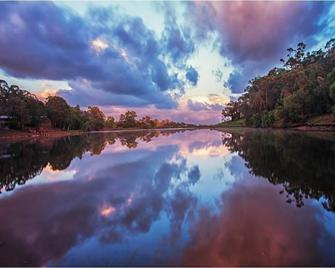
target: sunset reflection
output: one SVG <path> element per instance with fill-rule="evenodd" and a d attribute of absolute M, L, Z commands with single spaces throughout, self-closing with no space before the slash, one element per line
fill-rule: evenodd
<path fill-rule="evenodd" d="M 333 171 L 326 166 L 335 159 L 334 140 L 300 134 L 256 132 L 233 132 L 229 133 L 205 130 L 164 133 L 166 134 L 145 132 L 90 134 L 51 141 L 47 144 L 35 143 L 0 144 L 4 153 L 13 157 L 0 159 L 3 191 L 10 194 L 0 195 L 0 214 L 4 215 L 0 229 L 1 245 L 0 264 L 22 266 L 127 266 L 209 266 L 267 266 L 334 265 L 335 258 L 331 251 L 335 246 L 335 234 L 334 193 L 332 186 Z M 33 156 L 33 162 L 23 162 L 20 157 L 10 154 L 14 149 Z M 293 170 L 290 166 L 295 161 L 309 167 L 308 173 L 297 164 Z M 9 163 L 20 168 L 20 172 L 6 168 Z M 290 156 L 290 162 L 284 162 L 282 155 Z M 312 150 L 318 157 L 308 158 Z M 26 183 L 22 183 L 19 178 L 27 178 Z M 282 160 L 280 168 L 275 164 Z M 44 155 L 38 154 L 43 149 Z"/>

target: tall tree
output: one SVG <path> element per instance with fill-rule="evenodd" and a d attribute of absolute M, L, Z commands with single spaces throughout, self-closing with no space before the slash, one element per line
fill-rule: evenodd
<path fill-rule="evenodd" d="M 306 45 L 302 42 L 298 44 L 296 48 L 289 48 L 286 60 L 281 60 L 284 64 L 284 68 L 274 68 L 266 75 L 252 79 L 249 83 L 244 93 L 238 100 L 228 103 L 222 113 L 224 119 L 228 119 L 235 120 L 241 117 L 246 118 L 246 124 L 250 126 L 261 127 L 267 127 L 276 122 L 278 126 L 282 126 L 289 125 L 293 123 L 304 122 L 313 116 L 330 113 L 332 108 L 335 115 L 335 38 L 327 42 L 326 48 L 306 53 Z"/>
<path fill-rule="evenodd" d="M 21 129 L 28 127 L 37 127 L 41 121 L 45 114 L 44 104 L 34 95 L 25 90 L 20 89 L 17 85 L 8 86 L 5 80 L 0 80 L 0 113 L 7 116 L 11 119 L 10 122 L 10 126 L 14 128 Z"/>
<path fill-rule="evenodd" d="M 88 130 L 100 130 L 104 127 L 105 121 L 105 116 L 103 112 L 96 106 L 89 106 L 87 111 L 86 114 L 87 120 L 85 124 L 85 128 Z"/>
<path fill-rule="evenodd" d="M 46 106 L 47 114 L 53 126 L 57 128 L 64 129 L 70 129 L 70 122 L 71 112 L 70 107 L 67 103 L 62 97 L 58 96 L 49 96 L 47 99 Z"/>
<path fill-rule="evenodd" d="M 118 126 L 125 128 L 134 127 L 138 126 L 137 125 L 137 123 L 136 119 L 137 115 L 135 111 L 128 111 L 124 114 L 121 114 L 120 117 L 118 124 Z"/>

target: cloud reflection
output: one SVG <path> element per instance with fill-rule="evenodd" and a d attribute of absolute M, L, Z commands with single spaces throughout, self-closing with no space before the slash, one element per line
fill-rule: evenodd
<path fill-rule="evenodd" d="M 96 236 L 106 243 L 122 240 L 127 233 L 145 233 L 149 231 L 151 226 L 159 217 L 162 210 L 186 202 L 184 208 L 178 214 L 174 209 L 169 213 L 175 222 L 183 218 L 183 214 L 187 210 L 188 198 L 193 198 L 188 190 L 189 182 L 184 182 L 183 187 L 176 187 L 175 193 L 167 193 L 173 178 L 179 179 L 182 173 L 191 174 L 193 182 L 199 175 L 196 166 L 189 170 L 184 160 L 179 163 L 166 163 L 177 151 L 177 147 L 173 145 L 162 147 L 158 146 L 154 151 L 123 151 L 112 154 L 101 154 L 98 160 L 94 157 L 86 156 L 80 161 L 76 161 L 77 171 L 72 180 L 52 182 L 44 184 L 30 185 L 19 189 L 13 194 L 1 200 L 0 214 L 7 215 L 0 228 L 0 236 L 3 240 L 4 246 L 2 256 L 7 256 L 0 261 L 2 265 L 37 265 L 56 260 L 65 254 L 68 250 L 89 237 Z M 89 176 L 95 179 L 84 180 Z M 173 228 L 178 229 L 175 223 Z M 23 249 L 18 251 L 12 248 Z M 114 164 L 116 159 L 120 160 Z"/>
<path fill-rule="evenodd" d="M 188 266 L 244 266 L 310 266 L 317 265 L 326 266 L 334 264 L 335 258 L 323 249 L 323 244 L 328 248 L 335 248 L 335 236 L 328 233 L 323 223 L 325 216 L 319 208 L 310 204 L 302 210 L 298 208 L 288 208 L 282 196 L 278 195 L 278 189 L 259 179 L 240 182 L 230 191 L 223 195 L 219 206 L 220 212 L 216 213 L 206 208 L 200 210 L 198 220 L 191 228 L 191 239 L 185 249 L 182 264 Z"/>
<path fill-rule="evenodd" d="M 52 266 L 149 265 L 203 265 L 207 266 L 266 265 L 333 265 L 335 261 L 328 249 L 335 247 L 335 237 L 330 233 L 334 230 L 330 223 L 335 219 L 334 214 L 323 209 L 320 203 L 308 199 L 302 209 L 285 203 L 285 196 L 278 194 L 281 188 L 262 178 L 251 175 L 246 160 L 234 152 L 230 152 L 234 142 L 222 144 L 222 134 L 214 131 L 198 130 L 161 135 L 157 134 L 129 132 L 122 134 L 97 134 L 66 139 L 38 145 L 38 151 L 45 151 L 38 180 L 43 180 L 46 171 L 51 170 L 53 180 L 48 179 L 43 183 L 29 183 L 0 198 L 0 214 L 4 215 L 0 227 L 0 265 L 31 266 L 48 265 Z M 70 180 L 65 180 L 66 171 L 76 170 Z M 29 145 L 9 148 L 24 149 L 26 155 Z M 223 135 L 228 139 L 236 140 L 234 135 Z M 4 166 L 11 162 L 0 162 Z"/>

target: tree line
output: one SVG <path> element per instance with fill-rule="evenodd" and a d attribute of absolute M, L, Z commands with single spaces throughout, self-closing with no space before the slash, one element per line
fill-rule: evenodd
<path fill-rule="evenodd" d="M 316 51 L 306 52 L 306 46 L 303 42 L 299 43 L 295 49 L 289 47 L 287 57 L 288 58 L 279 60 L 283 63 L 283 67 L 271 69 L 267 75 L 255 77 L 248 84 L 241 97 L 234 101 L 230 101 L 222 111 L 223 121 L 237 120 L 244 118 L 246 126 L 259 127 L 270 127 L 274 126 L 283 127 L 298 123 L 306 122 L 310 117 L 331 113 L 335 114 L 335 39 L 330 39 L 324 48 Z"/>
<path fill-rule="evenodd" d="M 14 129 L 23 130 L 29 128 L 39 128 L 42 123 L 49 119 L 53 127 L 64 130 L 83 130 L 87 131 L 96 130 L 100 130 L 104 128 L 165 128 L 188 127 L 193 125 L 178 122 L 174 122 L 167 119 L 163 120 L 153 119 L 147 115 L 139 119 L 135 111 L 128 111 L 124 114 L 121 114 L 118 121 L 113 116 L 107 116 L 96 106 L 89 106 L 86 110 L 82 110 L 78 105 L 73 107 L 68 104 L 65 99 L 60 96 L 49 96 L 44 103 L 33 94 L 14 85 L 9 86 L 6 81 L 0 79 L 0 116 L 5 117 L 8 121 L 6 124 L 9 128 Z"/>

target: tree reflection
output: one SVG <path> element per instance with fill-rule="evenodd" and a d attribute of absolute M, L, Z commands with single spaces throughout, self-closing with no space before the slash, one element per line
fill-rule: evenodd
<path fill-rule="evenodd" d="M 335 174 L 335 140 L 332 136 L 328 137 L 323 137 L 295 132 L 275 131 L 261 131 L 249 130 L 242 133 L 237 132 L 233 132 L 229 135 L 223 134 L 222 139 L 224 144 L 233 152 L 238 152 L 239 155 L 246 160 L 247 166 L 254 175 L 266 178 L 273 184 L 282 184 L 284 188 L 280 193 L 284 194 L 286 191 L 287 203 L 295 202 L 298 207 L 304 206 L 303 199 L 308 198 L 320 199 L 321 197 L 325 198 L 323 205 L 326 209 L 335 211 L 335 186 L 334 182 Z"/>
<path fill-rule="evenodd" d="M 37 143 L 29 143 L 21 144 L 18 143 L 14 144 L 6 144 L 2 146 L 0 150 L 1 154 L 0 159 L 0 189 L 5 189 L 6 191 L 10 191 L 14 189 L 17 184 L 22 185 L 28 180 L 33 178 L 40 173 L 43 168 L 47 165 L 48 161 L 48 151 L 41 144 Z M 38 154 L 35 152 L 39 152 Z"/>
<path fill-rule="evenodd" d="M 61 262 L 69 250 L 93 237 L 98 240 L 100 245 L 108 247 L 125 242 L 138 234 L 145 234 L 152 231 L 153 224 L 161 220 L 162 215 L 166 215 L 165 223 L 169 224 L 172 233 L 164 233 L 166 245 L 174 250 L 181 241 L 184 223 L 194 217 L 197 199 L 191 188 L 200 178 L 200 170 L 198 166 L 188 163 L 186 158 L 179 156 L 177 161 L 171 161 L 178 149 L 175 145 L 170 146 L 158 147 L 154 150 L 134 152 L 119 152 L 99 156 L 97 160 L 92 158 L 83 160 L 74 179 L 42 184 L 32 187 L 26 187 L 20 192 L 1 199 L 0 214 L 6 215 L 0 227 L 0 236 L 3 243 L 0 261 L 1 265 L 26 266 L 39 266 L 47 264 L 57 266 L 74 266 Z M 126 257 L 119 260 L 115 255 L 107 258 L 108 263 L 101 263 L 98 252 L 101 247 L 93 247 L 92 258 L 79 266 L 99 265 L 120 266 L 135 264 L 155 264 L 154 260 L 148 259 L 148 263 L 143 263 L 140 258 L 133 262 Z M 138 154 L 136 158 L 128 157 L 134 154 Z M 86 179 L 93 174 L 95 179 Z M 123 158 L 120 162 L 112 163 L 116 158 L 116 161 Z M 159 260 L 167 256 L 161 255 Z M 160 235 L 153 231 L 154 236 Z M 86 142 L 92 138 L 88 137 Z"/>
<path fill-rule="evenodd" d="M 77 136 L 70 136 L 52 140 L 48 140 L 11 143 L 0 143 L 0 194 L 2 190 L 9 191 L 14 190 L 15 186 L 24 184 L 28 180 L 32 179 L 41 173 L 44 168 L 49 164 L 53 170 L 63 170 L 67 168 L 75 157 L 82 158 L 83 155 L 88 152 L 92 155 L 99 155 L 105 149 L 107 145 L 113 145 L 118 139 L 121 145 L 131 149 L 137 148 L 139 140 L 149 142 L 160 135 L 169 135 L 181 131 L 156 130 L 152 131 L 109 132 L 103 133 L 85 134 Z"/>

